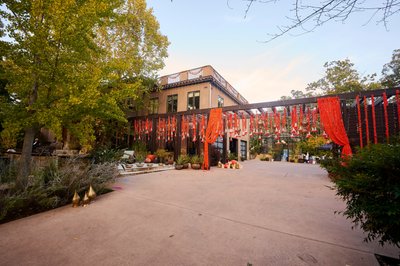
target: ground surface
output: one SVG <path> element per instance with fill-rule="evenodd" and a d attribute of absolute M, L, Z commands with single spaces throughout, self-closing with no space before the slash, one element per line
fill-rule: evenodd
<path fill-rule="evenodd" d="M 68 206 L 5 224 L 0 225 L 0 265 L 203 265 L 309 265 L 377 265 L 374 253 L 397 257 L 399 250 L 392 247 L 381 248 L 375 243 L 366 244 L 362 241 L 363 235 L 360 231 L 351 229 L 351 223 L 339 215 L 334 214 L 334 210 L 343 210 L 344 205 L 328 187 L 330 183 L 325 172 L 315 165 L 253 161 L 244 162 L 244 169 L 236 170 L 214 168 L 210 171 L 176 170 L 149 174 L 124 177 L 114 186 L 116 191 L 100 197 L 88 207 L 72 208 Z"/>

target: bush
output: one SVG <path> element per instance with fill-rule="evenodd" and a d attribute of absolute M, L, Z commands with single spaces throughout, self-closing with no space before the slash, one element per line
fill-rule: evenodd
<path fill-rule="evenodd" d="M 124 153 L 124 151 L 119 149 L 115 149 L 104 147 L 99 147 L 95 149 L 90 153 L 94 163 L 99 164 L 108 163 L 112 163 L 116 162 L 120 160 Z"/>
<path fill-rule="evenodd" d="M 328 160 L 321 162 L 321 166 L 325 168 L 333 177 L 337 191 L 337 195 L 346 201 L 347 206 L 343 214 L 363 230 L 368 233 L 364 241 L 370 241 L 375 239 L 379 239 L 380 244 L 389 243 L 399 246 L 400 240 L 400 144 L 378 144 L 364 148 L 347 160 L 343 162 Z"/>
<path fill-rule="evenodd" d="M 86 192 L 91 184 L 97 194 L 102 194 L 108 191 L 107 185 L 113 182 L 117 176 L 118 172 L 114 164 L 110 163 L 98 164 L 88 164 L 81 161 L 73 160 L 69 160 L 59 165 L 55 162 L 41 169 L 35 171 L 29 178 L 28 186 L 23 189 L 17 191 L 12 187 L 6 190 L 0 190 L 0 206 L 2 206 L 0 213 L 0 223 L 30 215 L 36 213 L 65 205 L 70 203 L 74 193 L 76 191 L 83 197 L 85 190 Z"/>

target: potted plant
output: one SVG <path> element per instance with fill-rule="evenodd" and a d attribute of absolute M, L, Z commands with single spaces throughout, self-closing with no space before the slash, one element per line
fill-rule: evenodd
<path fill-rule="evenodd" d="M 155 153 L 157 157 L 160 164 L 161 166 L 165 161 L 166 156 L 167 158 L 167 153 L 165 149 L 157 149 L 157 151 Z"/>
<path fill-rule="evenodd" d="M 187 155 L 180 155 L 181 159 L 182 157 L 183 163 L 183 169 L 187 169 L 189 168 L 189 164 L 191 160 L 191 158 Z M 179 160 L 179 157 L 178 158 Z"/>
<path fill-rule="evenodd" d="M 184 166 L 185 160 L 184 155 L 180 155 L 180 157 L 179 155 L 176 161 L 175 168 L 175 169 L 180 170 L 184 168 Z"/>
<path fill-rule="evenodd" d="M 144 165 L 145 156 L 141 153 L 139 151 L 136 155 L 136 166 L 139 167 L 143 167 Z"/>
<path fill-rule="evenodd" d="M 196 170 L 200 169 L 203 162 L 203 158 L 197 155 L 195 155 L 191 157 L 191 167 L 192 169 L 196 169 Z"/>

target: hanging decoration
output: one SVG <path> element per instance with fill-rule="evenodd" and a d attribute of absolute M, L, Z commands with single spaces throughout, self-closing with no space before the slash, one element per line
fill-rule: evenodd
<path fill-rule="evenodd" d="M 362 132 L 361 113 L 360 106 L 359 97 L 357 94 L 356 98 L 356 102 L 357 110 L 358 121 L 357 130 L 359 134 L 360 148 L 363 148 L 363 136 Z"/>
<path fill-rule="evenodd" d="M 134 120 L 133 123 L 133 135 L 134 141 L 139 140 L 149 140 L 151 135 L 151 133 L 153 130 L 152 122 L 147 118 L 144 120 Z"/>
<path fill-rule="evenodd" d="M 320 98 L 316 101 L 318 101 L 318 110 L 319 108 L 321 122 L 324 126 L 324 128 L 329 137 L 337 144 L 343 146 L 342 154 L 345 156 L 349 156 L 353 154 L 352 153 L 350 145 L 349 140 L 346 133 L 342 117 L 340 105 L 340 101 L 338 97 L 331 97 L 327 98 Z"/>
<path fill-rule="evenodd" d="M 307 107 L 306 121 L 307 131 L 306 138 L 308 138 L 312 137 L 311 132 L 311 111 L 309 107 Z"/>
<path fill-rule="evenodd" d="M 374 144 L 377 144 L 378 142 L 377 138 L 376 121 L 375 104 L 374 95 L 371 95 L 371 100 L 372 114 L 373 130 Z"/>
<path fill-rule="evenodd" d="M 193 114 L 192 121 L 192 142 L 196 142 L 197 140 L 197 118 L 195 114 Z"/>
<path fill-rule="evenodd" d="M 208 123 L 205 136 L 204 149 L 204 158 L 203 169 L 209 169 L 209 166 L 208 145 L 214 143 L 218 137 L 217 131 L 218 132 L 220 132 L 223 125 L 221 124 L 222 112 L 222 108 L 217 108 L 215 109 L 211 109 Z"/>
<path fill-rule="evenodd" d="M 398 127 L 399 132 L 400 130 L 400 91 L 398 90 L 396 90 L 396 95 L 397 109 L 397 113 Z"/>
<path fill-rule="evenodd" d="M 366 135 L 367 145 L 371 144 L 370 143 L 369 129 L 368 112 L 368 105 L 367 100 L 365 95 L 364 97 L 364 111 L 365 119 L 366 131 L 365 129 Z"/>
<path fill-rule="evenodd" d="M 385 130 L 386 140 L 388 144 L 389 142 L 389 132 L 388 115 L 387 110 L 388 102 L 386 93 L 384 91 L 383 96 L 383 102 L 384 114 L 385 126 Z"/>

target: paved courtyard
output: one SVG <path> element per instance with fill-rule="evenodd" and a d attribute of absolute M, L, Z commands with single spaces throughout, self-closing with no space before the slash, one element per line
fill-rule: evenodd
<path fill-rule="evenodd" d="M 68 206 L 5 224 L 0 225 L 0 265 L 196 265 L 378 265 L 373 253 L 396 257 L 400 251 L 392 247 L 381 248 L 377 243 L 364 243 L 362 231 L 351 229 L 352 224 L 343 217 L 333 213 L 344 209 L 344 203 L 337 199 L 325 172 L 316 165 L 296 164 L 253 160 L 243 163 L 244 169 L 236 170 L 214 168 L 210 171 L 176 170 L 121 178 L 115 186 L 116 191 L 100 197 L 88 207 L 72 208 Z"/>

